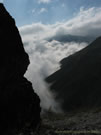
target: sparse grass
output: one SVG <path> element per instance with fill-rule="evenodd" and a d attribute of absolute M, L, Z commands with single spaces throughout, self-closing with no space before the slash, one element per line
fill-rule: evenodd
<path fill-rule="evenodd" d="M 88 110 L 84 111 L 78 111 L 78 113 L 71 112 L 67 113 L 59 113 L 59 114 L 51 112 L 52 111 L 48 111 L 41 116 L 42 118 L 42 122 L 39 126 L 35 132 L 30 131 L 30 134 L 20 134 L 23 135 L 67 135 L 65 134 L 70 135 L 96 135 L 101 134 L 101 112 L 99 108 L 99 111 L 95 113 L 96 110 L 86 111 Z"/>

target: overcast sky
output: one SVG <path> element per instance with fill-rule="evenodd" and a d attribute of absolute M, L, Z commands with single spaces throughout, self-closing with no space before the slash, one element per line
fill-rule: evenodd
<path fill-rule="evenodd" d="M 44 24 L 52 24 L 58 22 L 66 21 L 73 17 L 79 12 L 80 8 L 89 9 L 87 8 L 96 7 L 100 7 L 101 5 L 101 0 L 5 0 L 0 0 L 1 2 L 4 1 L 3 2 L 8 10 L 16 20 L 17 25 L 20 26 L 33 23 L 36 22 L 42 22 Z"/>

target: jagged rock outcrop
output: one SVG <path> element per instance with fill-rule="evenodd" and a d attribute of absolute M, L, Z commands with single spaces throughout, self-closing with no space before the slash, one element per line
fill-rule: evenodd
<path fill-rule="evenodd" d="M 25 73 L 30 62 L 29 63 L 29 58 L 27 54 L 24 49 L 22 41 L 14 20 L 9 14 L 6 10 L 2 3 L 1 5 L 0 3 L 0 135 L 2 135 L 4 131 L 5 132 L 10 132 L 11 130 L 24 128 L 26 126 L 33 126 L 33 130 L 36 127 L 40 120 L 40 100 L 36 93 L 34 93 L 34 91 L 32 87 L 32 85 L 24 76 Z"/>
<path fill-rule="evenodd" d="M 52 90 L 56 92 L 57 95 L 56 98 L 58 101 L 61 101 L 62 108 L 66 111 L 80 108 L 87 107 L 85 108 L 100 107 L 101 105 L 101 37 L 98 38 L 85 48 L 82 50 L 66 58 L 61 61 L 61 69 L 56 72 L 47 78 L 46 81 L 52 84 L 51 87 Z"/>

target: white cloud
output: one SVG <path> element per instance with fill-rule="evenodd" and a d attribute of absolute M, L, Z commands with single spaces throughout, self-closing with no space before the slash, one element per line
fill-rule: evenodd
<path fill-rule="evenodd" d="M 50 91 L 49 93 L 49 89 L 48 84 L 47 85 L 44 81 L 44 78 L 51 74 L 55 71 L 59 69 L 59 67 L 60 67 L 58 62 L 63 58 L 70 55 L 75 52 L 81 49 L 87 45 L 86 43 L 81 43 L 81 44 L 70 42 L 72 43 L 65 43 L 64 45 L 59 42 L 55 41 L 50 42 L 43 40 L 38 39 L 38 36 L 36 40 L 35 39 L 27 43 L 27 46 L 26 44 L 25 48 L 28 53 L 29 54 L 31 63 L 26 74 L 26 76 L 33 84 L 33 86 L 36 91 L 40 97 L 42 102 L 41 101 L 41 106 L 45 109 L 49 109 L 50 107 L 55 111 L 60 111 L 60 109 L 58 105 L 58 103 L 56 103 L 53 97 L 55 96 L 55 92 L 53 95 Z"/>
<path fill-rule="evenodd" d="M 72 19 L 68 21 L 64 22 L 59 22 L 55 24 L 49 25 L 45 25 L 39 22 L 40 23 L 34 23 L 30 25 L 24 26 L 20 28 L 20 31 L 22 35 L 22 38 L 25 39 L 24 37 L 27 37 L 27 39 L 32 37 L 32 36 L 29 35 L 33 35 L 34 38 L 38 33 L 40 39 L 41 38 L 47 38 L 52 36 L 70 34 L 73 35 L 90 36 L 97 36 L 101 35 L 101 8 L 91 8 L 87 10 L 84 10 L 82 7 L 82 11 L 80 8 L 80 12 Z M 45 34 L 42 34 L 43 33 Z"/>
<path fill-rule="evenodd" d="M 52 1 L 50 0 L 38 0 L 38 3 L 50 3 Z"/>
<path fill-rule="evenodd" d="M 64 2 L 61 6 L 64 8 L 65 7 L 65 3 Z"/>
<path fill-rule="evenodd" d="M 30 25 L 24 26 L 20 28 L 19 29 L 22 36 L 23 41 L 25 45 L 25 48 L 28 53 L 29 54 L 31 63 L 26 74 L 27 78 L 33 83 L 33 86 L 36 91 L 39 95 L 42 101 L 41 104 L 43 108 L 47 108 L 47 109 L 51 107 L 55 111 L 59 109 L 60 108 L 55 108 L 59 106 L 58 105 L 54 100 L 54 95 L 48 91 L 48 85 L 44 82 L 44 78 L 46 77 L 55 71 L 59 69 L 59 64 L 58 62 L 63 58 L 70 55 L 88 45 L 86 44 L 88 43 L 77 43 L 73 42 L 69 43 L 62 43 L 54 40 L 50 42 L 49 43 L 46 39 L 54 36 L 58 36 L 60 37 L 67 34 L 85 36 L 97 36 L 101 35 L 101 8 L 92 8 L 85 10 L 83 9 L 85 8 L 81 8 L 79 13 L 72 19 L 66 22 L 59 22 L 55 24 L 45 25 L 39 22 L 40 23 L 34 23 Z"/>
<path fill-rule="evenodd" d="M 45 8 L 41 8 L 39 12 L 39 14 L 42 13 L 47 12 L 47 9 Z"/>
<path fill-rule="evenodd" d="M 88 35 L 94 36 L 98 36 L 101 35 L 101 18 L 100 20 L 101 16 L 101 8 L 94 8 L 94 7 L 87 10 L 84 10 L 84 8 L 81 8 L 79 14 L 75 17 L 72 19 L 68 21 L 64 24 L 64 27 L 67 27 L 67 29 L 69 32 L 70 33 L 76 35 L 74 34 L 79 35 L 85 36 L 85 35 L 89 36 Z"/>
<path fill-rule="evenodd" d="M 36 11 L 36 9 L 33 9 L 32 11 L 33 15 Z"/>

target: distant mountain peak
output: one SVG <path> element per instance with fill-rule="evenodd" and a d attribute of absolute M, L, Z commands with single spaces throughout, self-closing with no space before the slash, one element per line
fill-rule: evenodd
<path fill-rule="evenodd" d="M 86 36 L 82 36 L 78 35 L 79 36 L 75 35 L 65 34 L 61 35 L 60 33 L 60 35 L 56 35 L 52 37 L 47 39 L 50 43 L 51 41 L 55 40 L 63 43 L 70 42 L 79 42 L 77 43 L 85 42 L 89 43 L 93 41 L 95 38 L 95 37 Z"/>

